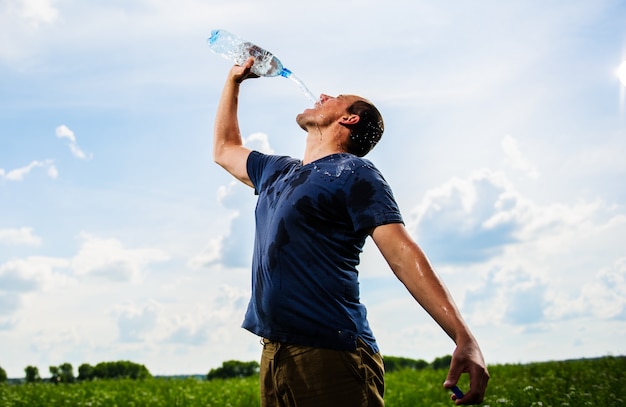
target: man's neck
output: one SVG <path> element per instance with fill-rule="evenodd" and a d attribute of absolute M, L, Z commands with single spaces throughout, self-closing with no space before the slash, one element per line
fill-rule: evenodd
<path fill-rule="evenodd" d="M 341 132 L 332 131 L 332 127 L 322 129 L 316 126 L 307 133 L 306 144 L 303 160 L 303 164 L 307 164 L 332 154 L 341 153 L 346 152 L 341 142 L 342 138 L 347 136 Z"/>
<path fill-rule="evenodd" d="M 322 149 L 312 152 L 305 152 L 304 156 L 302 160 L 302 164 L 305 165 L 318 160 L 324 157 L 334 154 L 341 153 L 345 153 L 345 150 L 335 149 L 321 150 Z"/>

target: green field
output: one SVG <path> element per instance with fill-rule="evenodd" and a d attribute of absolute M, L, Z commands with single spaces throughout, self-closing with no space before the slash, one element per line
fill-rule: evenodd
<path fill-rule="evenodd" d="M 259 406 L 257 376 L 241 379 L 215 380 L 211 381 L 192 379 L 105 380 L 56 385 L 48 383 L 26 384 L 0 384 L 0 407 L 75 406 L 136 406 L 154 407 L 201 406 Z M 491 380 L 484 406 L 585 406 L 606 407 L 626 405 L 626 357 L 605 357 L 604 358 L 516 365 L 490 365 Z M 423 369 L 398 371 L 387 374 L 386 405 L 390 407 L 414 406 L 453 406 L 448 394 L 440 387 L 447 373 L 443 370 Z M 462 382 L 459 387 L 466 390 L 468 382 Z"/>

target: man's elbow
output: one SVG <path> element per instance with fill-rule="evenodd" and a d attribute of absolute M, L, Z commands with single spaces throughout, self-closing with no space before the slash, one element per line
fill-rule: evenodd
<path fill-rule="evenodd" d="M 216 163 L 221 165 L 220 162 L 221 161 L 220 156 L 216 151 L 217 150 L 213 150 L 212 155 L 213 161 Z"/>
<path fill-rule="evenodd" d="M 214 156 L 213 161 L 217 164 L 224 169 L 229 172 L 231 172 L 230 165 L 229 167 L 229 162 L 224 160 L 219 157 Z"/>
<path fill-rule="evenodd" d="M 233 171 L 234 171 L 237 165 L 237 161 L 238 157 L 236 153 L 236 150 L 225 147 L 215 148 L 213 152 L 213 161 L 224 169 L 230 173 L 234 175 Z"/>
<path fill-rule="evenodd" d="M 216 146 L 213 148 L 212 157 L 214 162 L 223 167 L 224 167 L 226 160 L 226 155 L 227 157 L 226 151 L 227 149 L 222 146 Z"/>

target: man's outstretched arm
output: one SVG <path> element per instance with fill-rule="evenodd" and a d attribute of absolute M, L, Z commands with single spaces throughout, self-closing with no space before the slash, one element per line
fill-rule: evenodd
<path fill-rule="evenodd" d="M 246 165 L 247 159 L 250 153 L 249 149 L 243 146 L 238 120 L 238 101 L 240 85 L 246 78 L 256 77 L 250 70 L 254 61 L 251 57 L 243 66 L 236 65 L 231 68 L 222 92 L 215 117 L 214 130 L 213 157 L 214 161 L 225 169 L 235 177 L 247 185 L 253 187 L 248 175 Z"/>
<path fill-rule="evenodd" d="M 462 399 L 457 400 L 457 404 L 478 404 L 483 400 L 489 377 L 482 353 L 476 340 L 467 326 L 447 289 L 432 268 L 427 258 L 420 248 L 409 235 L 403 224 L 395 223 L 376 227 L 372 233 L 372 238 L 397 277 L 405 286 L 418 303 L 426 310 L 456 344 L 456 348 L 453 353 L 450 369 L 444 387 L 450 389 L 455 385 L 462 373 L 468 373 L 470 377 L 470 388 Z"/>

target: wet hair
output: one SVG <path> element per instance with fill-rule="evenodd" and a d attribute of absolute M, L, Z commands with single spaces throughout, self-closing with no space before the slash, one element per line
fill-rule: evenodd
<path fill-rule="evenodd" d="M 378 143 L 382 136 L 384 129 L 384 123 L 381 115 L 377 108 L 372 104 L 363 100 L 358 100 L 347 108 L 347 113 L 359 116 L 359 121 L 355 124 L 350 125 L 344 124 L 350 131 L 350 137 L 344 146 L 348 152 L 359 157 L 365 156 Z"/>

